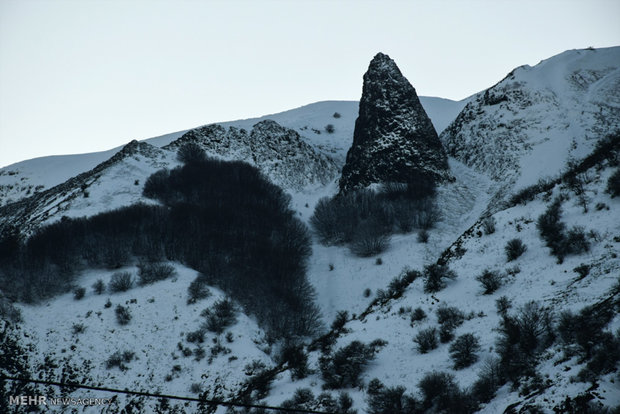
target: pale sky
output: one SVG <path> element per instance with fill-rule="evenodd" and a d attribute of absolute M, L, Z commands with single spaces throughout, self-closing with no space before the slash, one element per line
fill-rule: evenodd
<path fill-rule="evenodd" d="M 209 123 L 252 117 L 274 113 L 322 100 L 357 100 L 361 97 L 362 77 L 371 59 L 379 50 L 390 55 L 420 95 L 459 100 L 495 84 L 516 66 L 535 63 L 571 48 L 620 46 L 620 0 L 549 1 L 297 1 L 178 1 L 0 0 L 0 166 L 39 156 L 100 151 L 130 142 Z"/>

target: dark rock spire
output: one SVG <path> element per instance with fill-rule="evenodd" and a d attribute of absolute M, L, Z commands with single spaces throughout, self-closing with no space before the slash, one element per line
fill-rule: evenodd
<path fill-rule="evenodd" d="M 407 183 L 420 179 L 431 179 L 436 182 L 449 178 L 447 157 L 435 130 L 420 102 L 414 88 L 401 73 L 394 61 L 384 54 L 378 53 L 371 62 L 364 76 L 363 91 L 359 109 L 359 115 L 356 121 L 352 146 L 349 150 L 340 181 L 340 192 L 344 193 L 376 183 L 392 182 Z"/>

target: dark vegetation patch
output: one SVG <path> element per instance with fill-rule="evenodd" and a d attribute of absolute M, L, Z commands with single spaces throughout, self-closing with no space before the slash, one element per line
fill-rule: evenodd
<path fill-rule="evenodd" d="M 500 273 L 495 270 L 485 269 L 480 275 L 476 277 L 476 280 L 479 281 L 483 288 L 484 289 L 483 294 L 488 295 L 494 293 L 501 286 L 502 282 L 502 277 Z"/>
<path fill-rule="evenodd" d="M 434 202 L 435 186 L 433 180 L 421 180 L 419 182 L 407 184 L 387 183 L 377 192 L 366 189 L 337 195 L 331 198 L 325 197 L 318 202 L 310 222 L 321 243 L 328 245 L 348 245 L 354 254 L 362 257 L 376 255 L 387 249 L 389 245 L 389 236 L 397 232 L 408 233 L 416 229 L 426 230 L 432 227 L 438 219 L 437 210 Z"/>
<path fill-rule="evenodd" d="M 142 262 L 138 264 L 138 283 L 141 285 L 146 285 L 154 283 L 158 281 L 164 280 L 171 277 L 176 274 L 175 269 L 170 265 L 166 263 L 152 262 Z"/>
<path fill-rule="evenodd" d="M 366 366 L 374 359 L 377 352 L 388 343 L 382 340 L 375 340 L 369 344 L 365 344 L 359 341 L 354 341 L 344 347 L 339 349 L 332 355 L 324 355 L 320 357 L 319 364 L 323 380 L 325 381 L 324 387 L 327 389 L 335 389 L 351 387 L 355 387 L 359 385 L 359 378 Z"/>
<path fill-rule="evenodd" d="M 436 263 L 425 266 L 423 275 L 425 280 L 424 281 L 424 289 L 425 293 L 434 293 L 439 291 L 446 286 L 446 279 L 456 279 L 457 276 L 455 272 L 450 269 L 447 265 L 441 265 Z"/>
<path fill-rule="evenodd" d="M 430 351 L 438 347 L 437 332 L 436 328 L 430 327 L 419 332 L 414 339 L 414 341 L 417 345 L 417 350 L 422 354 L 428 353 Z"/>
<path fill-rule="evenodd" d="M 351 414 L 357 414 L 357 410 L 353 409 L 353 401 L 349 395 L 343 392 L 339 393 L 338 398 L 334 398 L 329 392 L 323 392 L 316 397 L 309 388 L 298 388 L 291 399 L 285 400 L 280 407 L 292 410 L 315 410 L 328 413 Z M 299 411 L 290 411 L 294 413 Z"/>
<path fill-rule="evenodd" d="M 553 325 L 553 315 L 550 309 L 544 307 L 532 301 L 519 308 L 517 312 L 513 314 L 506 312 L 501 315 L 502 318 L 498 329 L 499 335 L 497 342 L 497 351 L 500 357 L 500 365 L 505 379 L 511 381 L 517 386 L 523 376 L 533 376 L 535 373 L 536 359 L 539 354 L 550 346 L 555 341 L 555 331 Z"/>
<path fill-rule="evenodd" d="M 205 309 L 201 314 L 206 320 L 204 328 L 209 331 L 220 334 L 227 328 L 235 324 L 237 320 L 235 308 L 233 302 L 229 299 L 223 299 L 214 303 L 213 307 Z"/>
<path fill-rule="evenodd" d="M 88 267 L 118 268 L 140 261 L 142 265 L 139 283 L 150 283 L 170 275 L 170 268 L 156 263 L 167 260 L 177 261 L 201 272 L 209 283 L 219 286 L 257 318 L 270 333 L 279 336 L 315 334 L 320 327 L 319 312 L 313 301 L 314 292 L 306 277 L 306 263 L 311 251 L 307 228 L 295 216 L 289 205 L 290 199 L 280 188 L 271 183 L 255 168 L 246 163 L 212 160 L 188 151 L 182 155 L 187 164 L 172 170 L 161 170 L 149 177 L 145 184 L 144 195 L 159 201 L 161 206 L 138 204 L 86 218 L 66 218 L 39 229 L 27 240 L 4 239 L 0 249 L 0 289 L 13 300 L 31 302 L 69 290 L 77 272 Z M 112 280 L 109 285 L 110 292 L 126 290 L 127 283 Z M 193 299 L 203 296 L 198 290 Z"/>
<path fill-rule="evenodd" d="M 543 214 L 537 219 L 537 227 L 542 238 L 550 249 L 552 254 L 557 258 L 559 263 L 563 262 L 566 255 L 579 254 L 589 251 L 590 245 L 589 241 L 586 237 L 585 230 L 581 227 L 575 226 L 567 231 L 566 226 L 561 220 L 562 210 L 561 206 L 562 202 L 562 197 L 556 197 Z"/>
<path fill-rule="evenodd" d="M 449 349 L 451 358 L 454 363 L 454 369 L 460 369 L 468 367 L 477 361 L 478 357 L 477 353 L 480 349 L 479 341 L 477 337 L 469 332 L 456 338 L 456 340 L 451 344 Z"/>
<path fill-rule="evenodd" d="M 619 167 L 609 178 L 607 184 L 606 191 L 610 194 L 612 198 L 620 195 L 620 169 Z"/>
<path fill-rule="evenodd" d="M 446 343 L 450 341 L 454 338 L 454 332 L 465 320 L 465 315 L 462 311 L 455 307 L 444 306 L 439 307 L 436 312 L 438 322 L 440 325 L 439 338 L 442 343 Z"/>
<path fill-rule="evenodd" d="M 523 243 L 521 239 L 515 238 L 508 241 L 505 247 L 505 252 L 507 257 L 507 261 L 514 261 L 519 257 L 527 250 L 527 246 Z"/>
<path fill-rule="evenodd" d="M 368 414 L 406 414 L 419 412 L 421 405 L 413 396 L 406 394 L 406 390 L 403 386 L 388 387 L 383 384 L 376 378 L 371 380 L 367 387 L 368 403 Z"/>

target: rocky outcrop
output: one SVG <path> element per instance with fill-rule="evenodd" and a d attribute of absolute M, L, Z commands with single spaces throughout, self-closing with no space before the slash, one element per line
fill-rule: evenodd
<path fill-rule="evenodd" d="M 374 183 L 391 182 L 407 183 L 420 178 L 430 178 L 436 182 L 444 180 L 450 177 L 446 155 L 436 132 L 420 102 L 414 88 L 402 74 L 393 60 L 380 52 L 373 59 L 364 77 L 363 92 L 359 107 L 359 115 L 356 121 L 352 146 L 348 152 L 340 183 L 341 193 L 364 187 Z"/>
<path fill-rule="evenodd" d="M 244 129 L 232 127 L 226 129 L 219 125 L 215 124 L 193 129 L 164 148 L 171 150 L 176 150 L 187 143 L 195 143 L 202 147 L 208 154 L 230 160 L 243 160 L 258 167 L 262 172 L 277 184 L 285 188 L 298 190 L 311 185 L 325 185 L 335 178 L 337 171 L 337 167 L 332 159 L 316 151 L 302 139 L 296 131 L 283 127 L 272 120 L 264 120 L 254 125 L 250 133 Z"/>

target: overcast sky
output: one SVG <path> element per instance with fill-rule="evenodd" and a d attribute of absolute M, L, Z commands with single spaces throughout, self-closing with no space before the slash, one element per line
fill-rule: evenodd
<path fill-rule="evenodd" d="M 441 97 L 459 100 L 493 85 L 516 66 L 535 63 L 568 49 L 620 45 L 619 0 L 578 1 L 348 1 L 176 1 L 0 0 L 0 166 L 39 156 L 106 150 L 134 139 L 143 139 L 208 123 L 274 113 L 322 100 L 358 100 L 361 94 L 362 76 L 375 52 L 382 51 L 393 58 L 420 95 Z"/>

